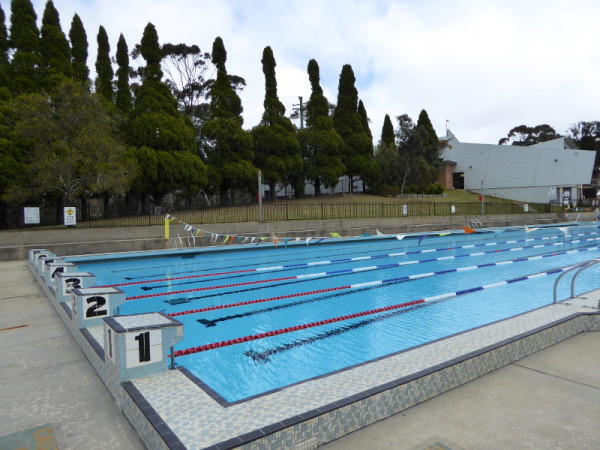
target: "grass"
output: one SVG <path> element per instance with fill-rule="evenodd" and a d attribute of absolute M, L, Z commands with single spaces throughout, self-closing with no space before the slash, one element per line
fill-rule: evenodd
<path fill-rule="evenodd" d="M 318 197 L 310 197 L 288 200 L 280 199 L 272 203 L 286 202 L 303 203 L 374 203 L 387 203 L 401 204 L 412 203 L 478 203 L 480 194 L 463 190 L 453 190 L 445 190 L 443 196 L 409 197 L 398 198 L 392 197 L 385 197 L 367 194 L 347 194 L 325 195 Z M 516 203 L 520 204 L 524 202 L 514 201 L 493 196 L 484 195 L 485 202 L 506 203 Z"/>

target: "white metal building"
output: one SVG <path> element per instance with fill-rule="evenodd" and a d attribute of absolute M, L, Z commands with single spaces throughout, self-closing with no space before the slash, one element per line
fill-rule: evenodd
<path fill-rule="evenodd" d="M 526 202 L 544 203 L 553 202 L 574 205 L 582 196 L 582 185 L 590 185 L 596 152 L 578 149 L 575 143 L 569 138 L 561 138 L 527 147 L 500 145 L 465 143 L 461 142 L 448 130 L 448 136 L 442 139 L 448 140 L 449 146 L 442 151 L 442 158 L 446 162 L 447 174 L 452 170 L 452 179 L 448 180 L 448 175 L 442 180 L 448 189 L 450 184 L 454 187 Z"/>

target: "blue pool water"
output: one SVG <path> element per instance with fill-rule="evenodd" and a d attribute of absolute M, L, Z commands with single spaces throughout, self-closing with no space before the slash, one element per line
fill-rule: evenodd
<path fill-rule="evenodd" d="M 471 234 L 457 233 L 434 233 L 420 236 L 367 238 L 352 240 L 328 240 L 317 244 L 278 246 L 268 244 L 229 247 L 225 249 L 187 250 L 164 256 L 137 258 L 70 258 L 81 270 L 95 273 L 98 285 L 118 285 L 129 299 L 120 309 L 121 314 L 162 311 L 168 314 L 187 312 L 175 317 L 184 324 L 184 339 L 174 350 L 198 349 L 202 351 L 176 357 L 176 364 L 185 367 L 226 400 L 233 402 L 352 366 L 529 311 L 552 303 L 554 281 L 565 267 L 600 256 L 600 229 L 594 223 L 567 227 L 546 227 L 530 230 L 512 228 Z M 577 290 L 583 292 L 599 288 L 593 268 L 578 277 Z M 204 345 L 245 337 L 254 336 L 251 340 L 206 350 Z M 559 299 L 569 297 L 569 282 L 564 281 L 559 291 Z M 312 323 L 309 328 L 292 331 L 288 328 Z M 282 333 L 266 337 L 260 334 L 277 330 Z M 414 300 L 422 302 L 411 306 L 403 305 Z"/>

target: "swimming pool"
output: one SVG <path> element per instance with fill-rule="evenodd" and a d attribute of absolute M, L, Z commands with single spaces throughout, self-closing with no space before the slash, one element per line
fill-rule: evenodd
<path fill-rule="evenodd" d="M 565 267 L 599 256 L 600 234 L 596 224 L 580 224 L 576 226 L 490 230 L 474 234 L 438 233 L 410 236 L 347 240 L 328 240 L 315 245 L 245 246 L 238 251 L 206 250 L 186 250 L 171 256 L 118 259 L 69 258 L 82 270 L 94 272 L 98 285 L 116 285 L 125 291 L 128 300 L 120 309 L 121 315 L 162 310 L 184 323 L 185 340 L 176 346 L 177 364 L 185 367 L 228 402 L 235 402 L 392 354 L 547 305 L 551 302 L 554 281 Z M 578 291 L 598 288 L 588 270 L 578 278 Z M 566 282 L 558 294 L 561 299 L 568 296 Z"/>

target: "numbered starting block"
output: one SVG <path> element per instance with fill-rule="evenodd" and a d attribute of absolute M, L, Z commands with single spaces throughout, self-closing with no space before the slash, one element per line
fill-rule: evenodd
<path fill-rule="evenodd" d="M 103 318 L 115 315 L 117 308 L 125 302 L 125 294 L 122 290 L 112 287 L 97 288 L 92 287 L 88 288 L 71 288 L 71 303 L 72 317 L 77 323 L 79 328 L 86 328 L 103 324 Z"/>
<path fill-rule="evenodd" d="M 41 258 L 56 258 L 55 254 L 46 250 L 37 250 L 32 256 L 30 260 L 30 264 L 35 270 L 39 276 L 43 276 L 43 264 L 42 266 L 42 270 L 40 270 L 40 262 Z"/>
<path fill-rule="evenodd" d="M 94 274 L 87 272 L 67 272 L 56 273 L 55 279 L 56 287 L 56 297 L 59 302 L 71 302 L 71 290 L 74 288 L 88 288 L 94 286 L 96 278 Z"/>
<path fill-rule="evenodd" d="M 57 259 L 51 262 L 47 261 L 46 260 L 44 268 L 44 276 L 47 286 L 52 289 L 56 290 L 57 287 L 56 282 L 56 277 L 58 273 L 73 272 L 77 270 L 77 266 L 73 263 L 67 262 L 63 259 Z"/>
<path fill-rule="evenodd" d="M 29 249 L 28 252 L 28 259 L 29 263 L 33 266 L 35 266 L 36 259 L 43 253 L 45 254 L 42 256 L 48 256 L 48 250 L 44 249 Z"/>
<path fill-rule="evenodd" d="M 161 372 L 167 370 L 169 363 L 168 354 L 173 351 L 172 347 L 183 339 L 183 324 L 176 320 L 162 313 L 153 313 L 125 316 L 109 317 L 104 319 L 104 335 L 105 363 L 115 365 L 118 378 L 121 382 Z"/>

